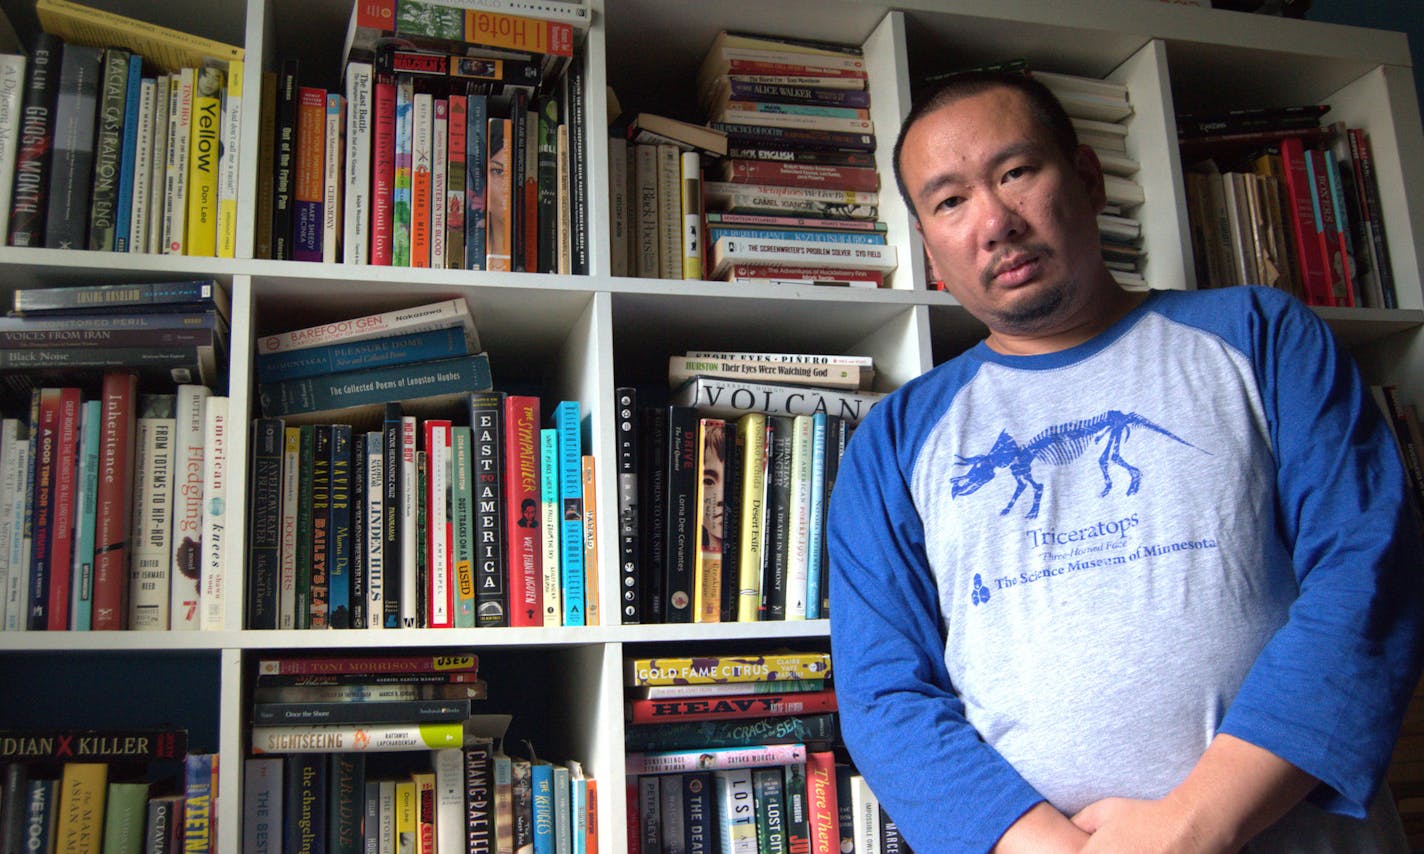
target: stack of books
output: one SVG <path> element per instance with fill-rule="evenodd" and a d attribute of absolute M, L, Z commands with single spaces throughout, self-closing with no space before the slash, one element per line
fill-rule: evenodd
<path fill-rule="evenodd" d="M 716 179 L 703 183 L 707 228 L 707 278 L 740 283 L 812 283 L 878 287 L 897 264 L 893 247 L 886 245 L 884 224 L 878 221 L 879 179 L 874 166 L 875 134 L 869 115 L 867 76 L 860 47 L 767 36 L 723 32 L 715 39 L 698 73 L 698 98 L 713 128 L 727 134 L 727 157 L 710 168 Z"/>
<path fill-rule="evenodd" d="M 552 850 L 597 850 L 596 783 L 575 760 L 561 764 L 506 756 L 501 744 L 510 714 L 470 714 L 472 702 L 485 700 L 486 685 L 477 678 L 479 657 L 466 651 L 453 654 L 367 657 L 287 656 L 259 660 L 254 688 L 253 756 L 244 760 L 243 839 L 273 841 L 266 850 L 421 850 Z"/>
<path fill-rule="evenodd" d="M 851 429 L 882 395 L 866 390 L 874 373 L 870 358 L 801 354 L 695 352 L 670 358 L 670 380 L 676 387 L 668 405 L 638 405 L 637 389 L 618 388 L 620 607 L 623 623 L 744 621 L 816 619 L 828 616 L 826 590 L 825 509 Z"/>
<path fill-rule="evenodd" d="M 1148 288 L 1144 272 L 1146 256 L 1141 247 L 1141 228 L 1135 212 L 1146 198 L 1134 176 L 1139 170 L 1139 163 L 1127 153 L 1128 122 L 1133 114 L 1128 88 L 1124 84 L 1072 75 L 1033 71 L 1031 76 L 1049 88 L 1062 103 L 1071 120 L 1081 143 L 1094 149 L 1103 170 L 1107 204 L 1098 218 L 1104 261 L 1119 284 L 1129 289 L 1142 290 Z"/>
<path fill-rule="evenodd" d="M 0 79 L 25 82 L 22 88 L 6 88 L 10 108 L 1 112 L 0 215 L 8 245 L 228 257 L 236 256 L 238 167 L 244 50 L 64 0 L 39 0 L 35 8 L 43 31 L 29 47 L 29 56 L 0 56 Z"/>
<path fill-rule="evenodd" d="M 1176 119 L 1184 163 L 1189 164 L 1184 176 L 1199 287 L 1262 283 L 1287 290 L 1313 306 L 1397 307 L 1391 262 L 1381 216 L 1379 191 L 1368 134 L 1340 123 L 1322 126 L 1323 104 L 1234 111 L 1218 115 L 1183 115 Z"/>
<path fill-rule="evenodd" d="M 544 3 L 496 2 L 477 12 L 447 0 L 383 0 L 355 4 L 345 44 L 343 89 L 329 90 L 310 84 L 297 58 L 284 59 L 280 72 L 264 76 L 263 119 L 274 127 L 260 152 L 256 255 L 265 258 L 474 270 L 587 273 L 587 181 L 580 154 L 584 149 L 584 69 L 574 44 L 590 22 L 587 3 L 562 0 Z"/>
<path fill-rule="evenodd" d="M 687 658 L 638 658 L 626 662 L 625 770 L 628 777 L 630 834 L 636 832 L 642 850 L 804 851 L 835 852 L 855 841 L 858 850 L 880 850 L 882 839 L 906 850 L 892 822 L 882 820 L 877 801 L 852 766 L 836 759 L 840 751 L 829 653 L 780 651 L 759 655 L 714 654 Z M 858 848 L 873 835 L 876 847 Z"/>
<path fill-rule="evenodd" d="M 465 300 L 457 299 L 259 338 L 258 375 L 274 370 L 313 371 L 364 364 L 366 368 L 260 383 L 263 415 L 253 421 L 248 627 L 252 628 L 417 628 L 594 624 L 599 621 L 594 461 L 583 445 L 579 402 L 558 401 L 544 426 L 537 396 L 496 391 Z"/>
<path fill-rule="evenodd" d="M 0 804 L 0 830 L 7 840 L 24 840 L 23 849 L 40 853 L 70 850 L 144 851 L 174 854 L 187 850 L 209 850 L 214 841 L 217 809 L 217 754 L 188 753 L 188 733 L 183 729 L 0 730 L 0 762 L 4 797 Z"/>

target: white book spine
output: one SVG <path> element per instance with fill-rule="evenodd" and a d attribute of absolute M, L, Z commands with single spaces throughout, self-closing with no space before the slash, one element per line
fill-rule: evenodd
<path fill-rule="evenodd" d="M 794 417 L 792 435 L 792 473 L 789 512 L 789 533 L 785 596 L 785 620 L 805 620 L 807 615 L 808 571 L 812 464 L 812 436 L 813 418 L 807 414 Z"/>
<path fill-rule="evenodd" d="M 204 495 L 204 406 L 211 392 L 205 385 L 185 384 L 177 387 L 175 409 L 175 498 L 171 541 L 172 545 L 170 619 L 169 629 L 192 630 L 199 628 L 198 614 L 202 551 L 202 510 Z"/>
<path fill-rule="evenodd" d="M 757 854 L 758 850 L 754 793 L 751 768 L 715 770 L 714 783 L 719 805 L 719 820 L 724 854 Z"/>
<path fill-rule="evenodd" d="M 448 495 L 450 456 L 450 430 L 448 424 L 432 426 L 427 434 L 429 440 L 427 449 L 428 481 L 427 518 L 429 596 L 427 602 L 427 621 L 431 628 L 453 627 L 453 616 L 449 607 L 451 588 L 450 584 Z"/>
<path fill-rule="evenodd" d="M 169 126 L 170 136 L 167 156 L 163 207 L 164 215 L 164 254 L 184 254 L 187 205 L 188 156 L 191 127 L 195 72 L 193 68 L 184 68 L 177 75 L 170 103 Z"/>
<path fill-rule="evenodd" d="M 234 60 L 228 63 L 220 124 L 221 143 L 218 170 L 218 202 L 217 257 L 236 258 L 236 235 L 238 228 L 238 215 L 237 204 L 239 184 L 241 125 L 243 91 L 244 61 Z"/>
<path fill-rule="evenodd" d="M 212 395 L 204 403 L 204 494 L 202 508 L 201 628 L 205 630 L 222 630 L 226 628 L 226 557 L 228 547 L 226 533 L 226 505 L 229 479 L 228 462 L 229 448 L 228 397 Z"/>
<path fill-rule="evenodd" d="M 296 583 L 297 520 L 300 491 L 300 427 L 286 427 L 284 431 L 280 529 L 279 573 L 278 578 L 278 629 L 296 629 Z"/>
<path fill-rule="evenodd" d="M 380 784 L 379 811 L 380 842 L 378 851 L 374 854 L 397 854 L 396 847 L 395 814 L 395 790 L 396 782 L 392 780 L 381 780 Z"/>
<path fill-rule="evenodd" d="M 851 780 L 851 789 L 853 813 L 853 832 L 856 854 L 881 854 L 879 803 L 877 798 L 863 777 L 855 774 Z"/>
<path fill-rule="evenodd" d="M 346 66 L 346 94 L 347 100 L 345 156 L 346 161 L 344 215 L 343 262 L 349 264 L 367 264 L 369 257 L 369 235 L 371 208 L 371 156 L 373 96 L 373 69 L 371 63 L 353 62 Z"/>
<path fill-rule="evenodd" d="M 134 500 L 132 518 L 128 626 L 135 630 L 166 630 L 169 624 L 172 547 L 171 543 L 174 490 L 174 438 L 176 423 L 175 418 L 143 417 L 135 421 Z"/>
<path fill-rule="evenodd" d="M 447 195 L 448 171 L 448 99 L 436 99 L 434 105 L 432 135 L 430 245 L 430 267 L 444 269 L 446 256 L 446 213 L 445 202 Z"/>
<path fill-rule="evenodd" d="M 676 145 L 660 143 L 657 148 L 658 230 L 659 256 L 659 278 L 682 279 L 682 237 L 681 170 L 680 151 Z"/>
<path fill-rule="evenodd" d="M 610 262 L 612 276 L 629 276 L 629 216 L 628 153 L 626 140 L 619 137 L 611 137 L 608 142 L 609 158 L 609 213 L 612 244 Z"/>
<path fill-rule="evenodd" d="M 16 467 L 18 450 L 20 423 L 18 419 L 8 418 L 0 422 L 0 629 L 8 629 L 9 613 L 11 609 L 7 594 L 10 588 L 12 546 L 19 533 L 18 510 L 22 513 L 23 507 L 17 508 L 12 498 L 16 493 L 26 491 L 21 489 L 21 472 Z"/>
<path fill-rule="evenodd" d="M 5 493 L 14 510 L 14 517 L 17 530 L 9 545 L 9 557 L 10 577 L 4 594 L 6 603 L 4 629 L 10 631 L 23 631 L 27 629 L 27 612 L 29 589 L 29 571 L 32 540 L 27 522 L 30 513 L 29 502 L 29 475 L 31 468 L 31 441 L 27 439 L 15 442 L 14 472 L 18 485 L 13 493 Z"/>
<path fill-rule="evenodd" d="M 19 141 L 21 103 L 25 87 L 25 57 L 17 54 L 2 54 L 0 58 L 0 235 L 8 235 L 8 223 L 12 197 L 14 168 Z"/>
<path fill-rule="evenodd" d="M 414 533 L 417 529 L 417 470 L 416 461 L 417 427 L 415 416 L 403 416 L 401 423 L 401 460 L 400 464 L 401 482 L 400 496 L 401 530 L 404 534 L 401 538 L 401 626 L 407 628 L 419 628 L 417 603 L 418 581 L 416 543 Z"/>
<path fill-rule="evenodd" d="M 384 625 L 385 575 L 383 546 L 385 521 L 384 492 L 384 467 L 383 436 L 380 431 L 373 431 L 367 434 L 366 485 L 366 543 L 367 601 L 368 628 L 379 629 Z"/>
<path fill-rule="evenodd" d="M 862 269 L 886 272 L 893 271 L 897 265 L 895 247 L 887 245 L 822 243 L 811 241 L 771 239 L 749 239 L 732 236 L 723 236 L 714 243 L 712 254 L 714 275 L 722 273 L 735 264 L 775 264 L 820 267 L 839 269 Z"/>
<path fill-rule="evenodd" d="M 140 98 L 133 164 L 133 193 L 130 206 L 131 220 L 131 235 L 129 243 L 129 253 L 141 253 L 147 251 L 149 230 L 149 195 L 151 182 L 153 150 L 155 136 L 154 127 L 157 92 L 157 80 L 146 78 L 140 82 Z"/>
<path fill-rule="evenodd" d="M 161 254 L 164 250 L 165 242 L 164 223 L 165 194 L 167 167 L 172 135 L 171 115 L 174 79 L 173 75 L 162 75 L 155 80 L 153 132 L 154 136 L 150 159 L 149 182 L 146 189 L 148 210 L 146 249 L 147 254 Z"/>
<path fill-rule="evenodd" d="M 681 202 L 682 222 L 681 226 L 682 278 L 695 280 L 703 278 L 703 239 L 701 201 L 701 158 L 697 151 L 681 152 L 680 158 L 681 176 Z"/>
<path fill-rule="evenodd" d="M 342 234 L 342 221 L 343 205 L 341 195 L 342 185 L 343 117 L 343 95 L 331 91 L 326 98 L 323 169 L 322 246 L 322 262 L 330 264 L 336 262 L 341 255 L 337 237 Z"/>
<path fill-rule="evenodd" d="M 465 807 L 464 766 L 464 751 L 460 748 L 447 748 L 434 751 L 432 763 L 435 777 L 435 801 L 436 851 L 461 852 L 465 850 L 466 811 Z"/>

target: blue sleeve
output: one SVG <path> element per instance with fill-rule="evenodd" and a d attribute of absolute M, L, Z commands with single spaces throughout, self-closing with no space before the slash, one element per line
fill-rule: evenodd
<path fill-rule="evenodd" d="M 1362 818 L 1386 770 L 1409 696 L 1419 678 L 1424 597 L 1424 550 L 1398 452 L 1369 390 L 1324 323 L 1304 306 L 1273 291 L 1253 289 L 1249 296 L 1262 310 L 1243 313 L 1239 329 L 1255 363 L 1277 465 L 1277 523 L 1289 548 L 1300 591 L 1285 624 L 1260 653 L 1219 729 L 1265 748 L 1323 781 L 1314 799 L 1331 811 Z"/>
<path fill-rule="evenodd" d="M 827 533 L 831 562 L 830 592 L 833 666 L 844 740 L 859 770 L 917 853 L 988 851 L 1011 824 L 1042 798 L 968 723 L 947 674 L 935 580 L 927 563 L 921 519 L 911 501 L 908 480 L 914 453 L 899 430 L 907 406 L 903 392 L 881 402 L 857 430 L 841 466 L 830 507 Z"/>

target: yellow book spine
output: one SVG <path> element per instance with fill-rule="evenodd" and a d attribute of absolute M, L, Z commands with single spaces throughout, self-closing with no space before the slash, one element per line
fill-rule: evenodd
<path fill-rule="evenodd" d="M 218 166 L 220 154 L 223 73 L 214 67 L 203 67 L 196 74 L 188 162 L 188 180 L 185 255 L 210 257 L 216 255 L 218 206 Z"/>
<path fill-rule="evenodd" d="M 415 844 L 418 827 L 419 806 L 416 785 L 413 780 L 397 781 L 395 788 L 395 824 L 397 843 L 397 854 L 415 854 L 416 848 Z"/>
<path fill-rule="evenodd" d="M 699 477 L 695 503 L 697 542 L 694 566 L 694 622 L 720 622 L 722 590 L 721 522 L 723 495 L 725 444 L 725 422 L 720 419 L 704 418 L 699 420 L 699 431 L 697 447 L 697 469 Z"/>
<path fill-rule="evenodd" d="M 739 622 L 758 622 L 761 597 L 762 540 L 764 528 L 767 454 L 766 432 L 767 428 L 766 416 L 761 413 L 749 413 L 740 418 L 737 423 L 738 441 L 742 446 L 741 463 L 743 467 L 739 548 L 739 582 L 737 616 Z"/>
<path fill-rule="evenodd" d="M 68 763 L 63 766 L 56 832 L 57 851 L 67 854 L 101 854 L 103 821 L 107 788 L 107 763 Z"/>
<path fill-rule="evenodd" d="M 147 63 L 165 73 L 173 73 L 184 67 L 201 65 L 206 58 L 227 62 L 244 59 L 244 52 L 242 48 L 99 9 L 87 7 L 67 0 L 36 0 L 35 9 L 42 28 L 69 43 L 98 47 L 122 47 L 143 55 Z"/>
<path fill-rule="evenodd" d="M 581 459 L 584 518 L 584 555 L 586 603 L 585 614 L 586 625 L 600 625 L 597 518 L 595 457 L 585 454 Z"/>
<path fill-rule="evenodd" d="M 780 652 L 763 655 L 741 656 L 673 657 L 630 660 L 627 665 L 627 684 L 633 687 L 681 684 L 714 684 L 728 682 L 754 682 L 829 678 L 831 670 L 830 654 L 817 652 Z"/>
<path fill-rule="evenodd" d="M 240 120 L 243 95 L 244 62 L 240 60 L 229 62 L 226 79 L 227 86 L 223 103 L 221 126 L 221 148 L 218 163 L 218 187 L 217 256 L 227 258 L 236 257 L 238 211 L 237 206 L 239 163 Z"/>

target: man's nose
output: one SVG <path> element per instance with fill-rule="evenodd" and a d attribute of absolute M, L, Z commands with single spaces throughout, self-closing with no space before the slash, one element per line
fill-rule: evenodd
<path fill-rule="evenodd" d="M 980 213 L 983 239 L 987 247 L 992 247 L 1007 240 L 1022 236 L 1027 224 L 1013 203 L 996 193 L 986 193 L 981 196 L 982 209 Z"/>

